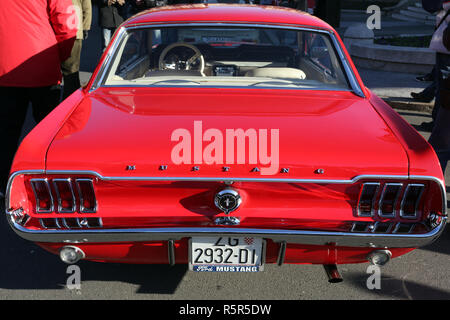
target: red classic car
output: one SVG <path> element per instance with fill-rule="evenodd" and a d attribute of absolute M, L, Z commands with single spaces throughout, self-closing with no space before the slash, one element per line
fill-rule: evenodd
<path fill-rule="evenodd" d="M 155 8 L 132 17 L 119 28 L 87 85 L 65 100 L 24 139 L 15 157 L 7 190 L 6 203 L 8 221 L 17 234 L 60 256 L 64 262 L 75 263 L 80 259 L 107 262 L 162 264 L 188 264 L 193 271 L 261 271 L 266 264 L 323 264 L 332 282 L 341 280 L 335 265 L 370 262 L 379 265 L 435 240 L 441 234 L 446 222 L 446 197 L 443 175 L 436 156 L 429 144 L 391 108 L 364 86 L 337 32 L 320 19 L 296 10 L 268 6 L 199 4 Z"/>

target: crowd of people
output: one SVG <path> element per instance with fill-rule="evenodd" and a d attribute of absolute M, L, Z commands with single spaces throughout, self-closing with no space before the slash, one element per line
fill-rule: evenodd
<path fill-rule="evenodd" d="M 12 1 L 0 0 L 0 96 L 2 100 L 0 111 L 0 134 L 2 138 L 0 164 L 0 198 L 3 194 L 8 180 L 10 166 L 19 142 L 23 125 L 29 104 L 31 103 L 35 121 L 39 122 L 45 117 L 64 99 L 80 88 L 79 68 L 83 41 L 87 39 L 92 21 L 92 4 L 97 5 L 99 12 L 99 23 L 102 30 L 102 44 L 103 50 L 107 47 L 115 30 L 124 20 L 142 10 L 154 7 L 173 4 L 203 2 L 199 0 L 31 0 Z M 429 142 L 435 149 L 444 170 L 450 157 L 450 51 L 441 43 L 450 19 L 447 13 L 450 8 L 450 1 L 438 0 L 423 0 L 423 7 L 430 12 L 438 12 L 438 27 L 433 37 L 432 46 L 437 52 L 437 63 L 433 73 L 434 87 L 429 87 L 429 92 L 436 96 L 436 101 L 433 116 L 433 130 Z M 328 2 L 334 5 L 325 6 L 325 0 L 316 0 L 317 14 L 324 15 L 328 12 L 339 12 L 339 0 Z M 308 6 L 309 0 L 287 0 L 288 6 L 305 10 Z M 247 1 L 247 3 L 264 3 L 264 0 Z M 237 2 L 224 0 L 215 2 Z M 65 86 L 61 87 L 62 78 Z"/>
<path fill-rule="evenodd" d="M 431 72 L 424 76 L 416 77 L 420 81 L 427 81 L 432 82 L 423 91 L 418 93 L 412 92 L 411 94 L 413 99 L 423 102 L 430 102 L 434 99 L 435 101 L 432 113 L 432 121 L 428 123 L 423 123 L 424 127 L 432 132 L 429 142 L 433 147 L 439 159 L 442 168 L 444 172 L 450 157 L 450 37 L 450 14 L 450 1 L 438 0 L 422 0 L 422 7 L 430 13 L 436 14 L 436 28 L 429 47 L 436 52 L 436 62 L 435 66 Z"/>

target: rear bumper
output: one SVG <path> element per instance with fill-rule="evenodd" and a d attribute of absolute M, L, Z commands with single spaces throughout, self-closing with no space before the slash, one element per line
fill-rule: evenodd
<path fill-rule="evenodd" d="M 32 242 L 72 244 L 81 243 L 103 243 L 160 241 L 179 240 L 196 236 L 253 236 L 271 240 L 276 243 L 284 242 L 293 244 L 316 245 L 333 245 L 346 247 L 409 248 L 415 248 L 427 245 L 436 240 L 444 230 L 446 223 L 446 217 L 442 217 L 440 225 L 427 233 L 421 234 L 393 234 L 361 233 L 297 230 L 267 229 L 254 229 L 230 227 L 180 228 L 146 228 L 124 229 L 99 229 L 77 230 L 31 230 L 23 227 L 15 221 L 13 216 L 7 211 L 7 218 L 11 228 L 21 237 Z"/>

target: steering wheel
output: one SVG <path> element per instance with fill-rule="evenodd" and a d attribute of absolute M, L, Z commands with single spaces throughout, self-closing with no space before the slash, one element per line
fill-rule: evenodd
<path fill-rule="evenodd" d="M 159 70 L 172 69 L 167 66 L 166 57 L 169 52 L 173 49 L 177 47 L 186 47 L 194 51 L 194 55 L 185 60 L 181 60 L 180 57 L 176 57 L 178 61 L 171 61 L 174 65 L 173 69 L 178 70 L 192 70 L 192 66 L 198 59 L 199 63 L 199 71 L 203 77 L 204 73 L 205 63 L 203 55 L 197 47 L 191 44 L 183 42 L 178 42 L 170 45 L 165 48 L 161 53 L 159 59 Z"/>

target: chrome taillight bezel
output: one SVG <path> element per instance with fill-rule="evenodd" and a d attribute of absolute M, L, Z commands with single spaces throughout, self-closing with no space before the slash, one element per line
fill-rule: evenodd
<path fill-rule="evenodd" d="M 400 210 L 399 214 L 401 218 L 408 219 L 417 219 L 419 215 L 418 209 L 422 198 L 422 196 L 425 190 L 425 184 L 413 183 L 414 184 L 409 184 L 407 185 L 402 197 L 401 205 L 400 206 Z M 414 211 L 414 215 L 405 214 L 404 209 L 406 198 L 411 187 L 420 187 L 421 189 L 419 194 L 416 200 Z"/>
<path fill-rule="evenodd" d="M 37 178 L 33 179 L 30 179 L 30 183 L 34 196 L 36 202 L 36 206 L 35 207 L 36 213 L 50 213 L 54 212 L 54 201 L 51 189 L 50 184 L 47 178 Z M 50 205 L 49 209 L 42 209 L 40 206 L 40 201 L 34 182 L 39 183 L 43 183 L 48 192 Z"/>
<path fill-rule="evenodd" d="M 378 216 L 382 217 L 383 218 L 394 218 L 396 217 L 397 207 L 399 202 L 403 187 L 403 183 L 393 183 L 389 182 L 384 184 L 380 199 L 378 203 Z M 388 188 L 392 186 L 393 187 L 399 187 L 399 188 L 395 196 L 395 200 L 394 200 L 392 213 L 387 214 L 382 211 L 383 205 L 383 201 L 385 200 L 385 196 Z"/>
<path fill-rule="evenodd" d="M 76 211 L 77 206 L 76 199 L 74 192 L 71 178 L 63 179 L 57 178 L 59 179 L 52 179 L 53 186 L 55 191 L 58 205 L 57 206 L 57 213 L 75 213 Z M 62 199 L 58 185 L 58 183 L 66 183 L 69 188 L 72 198 L 72 207 L 69 209 L 63 208 L 62 203 Z"/>
<path fill-rule="evenodd" d="M 80 178 L 75 180 L 76 182 L 77 189 L 80 203 L 79 204 L 79 212 L 82 213 L 96 213 L 98 205 L 94 187 L 93 179 L 85 178 Z M 94 199 L 95 204 L 93 208 L 92 209 L 84 207 L 84 202 L 83 193 L 80 186 L 80 183 L 87 183 L 89 184 L 92 191 L 92 195 Z"/>
<path fill-rule="evenodd" d="M 358 197 L 357 208 L 357 215 L 361 217 L 373 217 L 375 213 L 375 209 L 376 199 L 379 192 L 380 184 L 381 183 L 375 182 L 365 182 L 367 183 L 363 183 Z M 360 206 L 361 208 L 361 198 L 364 192 L 364 190 L 366 186 L 374 186 L 376 187 L 372 197 L 370 214 L 365 214 L 361 213 Z"/>

